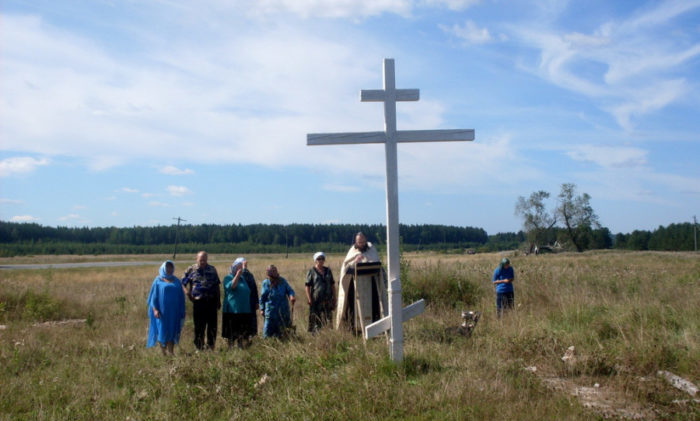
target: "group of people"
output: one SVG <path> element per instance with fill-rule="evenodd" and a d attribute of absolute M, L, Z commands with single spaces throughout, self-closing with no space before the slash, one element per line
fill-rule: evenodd
<path fill-rule="evenodd" d="M 154 279 L 148 299 L 148 311 L 150 322 L 147 346 L 152 347 L 159 343 L 164 354 L 173 354 L 174 345 L 178 344 L 185 317 L 185 297 L 191 301 L 194 326 L 194 343 L 197 350 L 214 349 L 218 326 L 218 311 L 222 308 L 222 337 L 226 339 L 229 346 L 247 347 L 258 330 L 257 311 L 264 317 L 263 338 L 284 337 L 292 325 L 292 317 L 296 300 L 295 291 L 274 265 L 268 265 L 259 297 L 255 278 L 247 267 L 247 260 L 241 256 L 234 261 L 223 281 L 223 310 L 220 287 L 222 283 L 215 267 L 208 264 L 208 255 L 204 250 L 197 254 L 196 263 L 187 268 L 181 281 L 174 275 L 175 267 L 170 259 L 161 265 L 158 276 Z M 354 269 L 361 263 L 375 263 L 380 261 L 376 250 L 362 232 L 356 234 L 354 243 L 348 252 L 341 268 L 341 276 L 337 291 L 332 271 L 325 265 L 326 257 L 322 251 L 313 255 L 314 266 L 307 271 L 305 293 L 309 308 L 308 331 L 314 333 L 333 321 L 333 309 L 337 309 L 335 329 L 344 324 L 355 331 L 356 309 L 360 314 L 360 323 L 365 325 L 386 315 L 386 278 L 383 271 L 362 274 Z M 503 258 L 493 275 L 492 282 L 496 290 L 497 317 L 514 307 L 514 270 L 507 258 Z"/>
<path fill-rule="evenodd" d="M 170 259 L 161 265 L 158 276 L 154 279 L 148 298 L 148 311 L 150 322 L 147 348 L 159 343 L 164 354 L 173 354 L 175 345 L 179 340 L 185 317 L 185 299 L 192 301 L 192 314 L 194 325 L 194 344 L 197 349 L 214 349 L 218 328 L 218 312 L 222 309 L 221 326 L 221 336 L 226 339 L 229 346 L 247 347 L 258 331 L 258 310 L 264 318 L 263 337 L 283 337 L 292 326 L 292 316 L 296 298 L 295 291 L 274 265 L 269 265 L 266 270 L 266 279 L 262 282 L 260 296 L 254 275 L 247 269 L 247 260 L 241 256 L 233 262 L 222 283 L 215 266 L 208 264 L 208 255 L 204 250 L 197 254 L 196 263 L 187 268 L 181 280 L 174 275 L 175 265 Z M 307 301 L 310 307 L 308 330 L 314 333 L 332 321 L 332 311 L 335 304 L 334 278 L 331 269 L 324 265 L 326 254 L 319 252 L 313 255 L 314 265 L 308 272 L 305 286 Z M 224 292 L 222 300 L 221 284 Z"/>

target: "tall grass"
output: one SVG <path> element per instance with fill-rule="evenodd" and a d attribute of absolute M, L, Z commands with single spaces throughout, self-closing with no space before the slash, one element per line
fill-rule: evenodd
<path fill-rule="evenodd" d="M 424 296 L 428 302 L 426 313 L 405 324 L 405 361 L 397 366 L 388 359 L 386 339 L 380 337 L 367 343 L 345 332 L 324 331 L 314 337 L 306 333 L 307 308 L 300 299 L 294 313 L 298 337 L 286 342 L 257 339 L 248 350 L 226 350 L 220 337 L 215 352 L 194 352 L 190 314 L 174 358 L 163 358 L 158 350 L 145 348 L 147 326 L 146 297 L 157 266 L 112 268 L 0 271 L 0 322 L 8 327 L 0 333 L 0 419 L 24 420 L 75 419 L 163 420 L 180 419 L 370 419 L 590 419 L 597 416 L 566 392 L 550 390 L 541 379 L 551 376 L 590 387 L 596 382 L 663 419 L 698 419 L 697 404 L 678 405 L 672 401 L 687 398 L 653 375 L 659 369 L 671 371 L 697 383 L 700 379 L 700 292 L 700 257 L 691 253 L 607 253 L 510 257 L 516 272 L 516 309 L 501 320 L 496 319 L 491 274 L 501 255 L 470 255 L 410 254 L 403 256 L 404 302 Z M 260 284 L 266 264 L 275 263 L 301 297 L 305 272 L 311 265 L 311 256 L 250 255 L 250 268 Z M 484 312 L 471 338 L 455 334 L 463 308 Z M 33 322 L 87 317 L 91 323 L 37 328 Z M 579 363 L 569 367 L 559 359 L 570 345 L 575 345 Z M 223 276 L 234 256 L 213 256 L 209 258 Z M 330 255 L 327 262 L 337 276 L 342 256 Z M 190 261 L 176 261 L 178 276 Z M 523 369 L 528 366 L 537 366 L 537 376 Z M 147 261 L 161 259 L 145 255 Z"/>

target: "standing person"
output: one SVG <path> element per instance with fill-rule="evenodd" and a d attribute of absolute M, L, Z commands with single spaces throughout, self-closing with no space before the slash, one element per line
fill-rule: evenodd
<path fill-rule="evenodd" d="M 267 276 L 269 277 L 262 282 L 262 290 L 260 300 L 260 310 L 264 317 L 263 338 L 274 337 L 282 337 L 285 332 L 291 325 L 291 321 L 290 302 L 292 311 L 296 300 L 294 291 L 286 280 L 280 276 L 277 269 L 274 265 L 270 265 L 267 269 Z"/>
<path fill-rule="evenodd" d="M 510 263 L 509 259 L 504 257 L 501 261 L 499 265 L 495 270 L 493 276 L 492 281 L 496 288 L 496 295 L 497 315 L 500 318 L 504 311 L 510 310 L 514 308 L 514 290 L 513 286 L 514 276 L 514 270 Z"/>
<path fill-rule="evenodd" d="M 148 298 L 148 312 L 150 320 L 149 333 L 146 347 L 153 347 L 159 341 L 163 355 L 174 355 L 174 345 L 178 343 L 185 316 L 185 301 L 183 291 L 180 285 L 180 280 L 173 275 L 175 268 L 174 263 L 170 259 L 161 265 L 158 276 L 154 280 Z"/>
<path fill-rule="evenodd" d="M 208 264 L 208 254 L 204 251 L 200 251 L 197 255 L 197 263 L 191 266 L 186 271 L 182 283 L 186 294 L 193 304 L 194 336 L 194 344 L 198 350 L 204 349 L 204 338 L 206 330 L 207 348 L 214 350 L 216 340 L 218 317 L 217 313 L 221 306 L 220 280 L 215 267 Z"/>
<path fill-rule="evenodd" d="M 375 247 L 367 239 L 364 233 L 358 232 L 354 238 L 354 243 L 349 250 L 342 264 L 337 296 L 337 303 L 335 323 L 335 328 L 340 329 L 343 325 L 349 327 L 353 330 L 358 330 L 361 326 L 355 326 L 355 296 L 359 294 L 358 307 L 361 312 L 364 326 L 379 319 L 383 316 L 380 308 L 387 308 L 386 298 L 385 275 L 383 270 L 379 273 L 358 275 L 355 280 L 355 268 L 358 263 L 380 262 L 380 257 Z"/>
<path fill-rule="evenodd" d="M 250 298 L 252 313 L 253 313 L 251 331 L 252 329 L 252 336 L 256 336 L 258 329 L 257 311 L 259 308 L 259 299 L 258 290 L 255 278 L 252 272 L 248 270 L 247 266 L 248 262 L 243 256 L 238 259 L 243 259 L 242 264 L 242 277 L 247 283 L 251 292 Z"/>
<path fill-rule="evenodd" d="M 324 252 L 318 252 L 314 254 L 314 266 L 308 271 L 305 286 L 306 295 L 309 306 L 309 316 L 308 331 L 314 333 L 327 324 L 332 320 L 332 313 L 335 302 L 334 280 L 332 272 L 328 267 L 324 266 L 326 258 Z"/>
<path fill-rule="evenodd" d="M 251 337 L 256 333 L 256 315 L 255 311 L 257 308 L 257 287 L 254 293 L 251 289 L 250 283 L 247 277 L 251 274 L 244 267 L 245 258 L 239 257 L 233 263 L 230 269 L 230 273 L 223 279 L 224 291 L 224 300 L 222 314 L 222 337 L 227 339 L 230 349 L 236 342 L 239 348 L 243 348 L 249 346 Z M 256 305 L 253 305 L 251 297 L 255 299 Z"/>

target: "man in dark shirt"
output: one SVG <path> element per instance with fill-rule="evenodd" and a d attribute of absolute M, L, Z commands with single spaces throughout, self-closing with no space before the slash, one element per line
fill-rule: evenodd
<path fill-rule="evenodd" d="M 198 350 L 204 349 L 204 336 L 206 330 L 207 348 L 214 350 L 217 332 L 218 311 L 221 307 L 220 279 L 215 267 L 207 264 L 208 254 L 204 251 L 200 251 L 197 255 L 197 263 L 191 266 L 186 270 L 182 281 L 185 292 L 193 305 L 194 337 L 194 344 Z"/>

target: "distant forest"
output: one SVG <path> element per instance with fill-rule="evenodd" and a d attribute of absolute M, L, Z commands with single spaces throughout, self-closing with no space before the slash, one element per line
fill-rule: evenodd
<path fill-rule="evenodd" d="M 216 225 L 212 224 L 144 227 L 50 227 L 32 223 L 0 222 L 0 256 L 39 254 L 114 254 L 173 253 L 177 242 L 177 253 L 193 253 L 204 248 L 213 253 L 257 253 L 312 252 L 320 249 L 329 252 L 345 252 L 356 232 L 361 231 L 382 250 L 385 244 L 386 230 L 385 225 L 329 224 L 287 224 Z M 523 232 L 489 235 L 482 228 L 427 225 L 400 225 L 401 247 L 405 251 L 428 250 L 448 252 L 464 252 L 468 250 L 483 252 L 506 250 L 525 247 L 527 235 Z M 653 231 L 635 231 L 629 234 L 612 235 L 607 228 L 593 229 L 587 237 L 586 249 L 607 249 L 688 251 L 694 249 L 694 226 L 688 222 L 658 228 Z"/>

